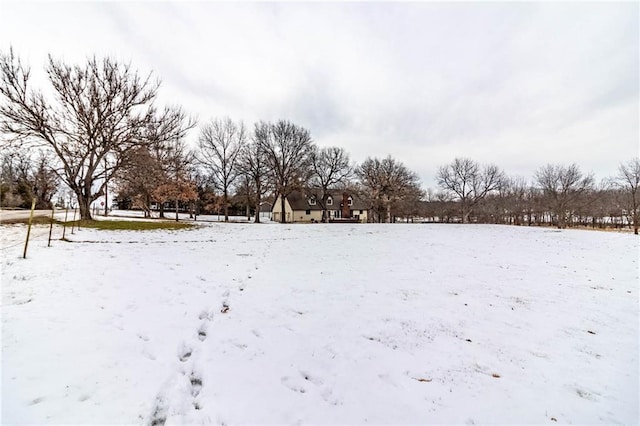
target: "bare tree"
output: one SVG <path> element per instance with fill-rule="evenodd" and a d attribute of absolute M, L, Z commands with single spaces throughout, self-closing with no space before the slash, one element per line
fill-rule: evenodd
<path fill-rule="evenodd" d="M 422 211 L 424 219 L 430 222 L 448 222 L 447 204 L 453 203 L 451 202 L 452 196 L 447 192 L 441 191 L 437 191 L 432 188 L 428 188 L 424 193 L 423 200 L 423 207 Z"/>
<path fill-rule="evenodd" d="M 346 186 L 353 173 L 353 168 L 351 165 L 348 153 L 342 148 L 336 147 L 316 148 L 310 153 L 310 162 L 312 173 L 309 184 L 311 193 L 315 195 L 317 201 L 322 208 L 322 220 L 325 221 L 327 217 L 326 212 L 326 203 L 330 190 L 338 186 Z"/>
<path fill-rule="evenodd" d="M 244 206 L 248 222 L 251 218 L 251 207 L 256 205 L 256 194 L 255 183 L 251 177 L 246 174 L 242 174 L 239 178 L 239 182 L 236 186 L 237 193 L 234 198 L 237 200 L 239 205 Z"/>
<path fill-rule="evenodd" d="M 310 176 L 309 156 L 313 148 L 311 137 L 308 130 L 285 120 L 281 120 L 273 124 L 258 123 L 257 127 L 266 131 L 256 138 L 265 153 L 277 195 L 281 195 L 281 222 L 286 224 L 285 205 L 285 199 L 292 191 L 302 188 Z"/>
<path fill-rule="evenodd" d="M 593 189 L 594 184 L 594 180 L 592 175 L 583 176 L 577 165 L 573 164 L 569 166 L 555 165 L 549 164 L 538 170 L 535 175 L 535 179 L 543 194 L 546 205 L 551 211 L 556 220 L 557 227 L 561 229 L 565 228 L 567 223 L 567 219 L 579 205 L 579 203 L 584 194 Z"/>
<path fill-rule="evenodd" d="M 496 165 L 488 165 L 482 166 L 473 160 L 466 158 L 457 158 L 450 164 L 439 168 L 437 176 L 437 180 L 438 184 L 443 190 L 451 192 L 460 202 L 462 222 L 467 224 L 474 207 L 490 193 L 498 189 L 504 180 L 504 174 Z"/>
<path fill-rule="evenodd" d="M 32 199 L 36 198 L 36 209 L 49 209 L 52 205 L 51 201 L 59 186 L 59 178 L 48 165 L 49 160 L 41 151 L 35 159 L 27 150 L 18 150 L 16 151 L 5 151 L 0 154 L 1 161 L 0 176 L 0 205 L 8 207 L 21 207 L 28 208 L 31 204 Z"/>
<path fill-rule="evenodd" d="M 458 210 L 452 194 L 450 192 L 441 190 L 435 194 L 435 200 L 439 221 L 448 223 L 452 221 L 456 214 L 457 210 Z"/>
<path fill-rule="evenodd" d="M 20 143 L 25 148 L 31 145 L 42 146 L 54 153 L 57 161 L 54 170 L 77 197 L 82 219 L 91 219 L 90 205 L 95 200 L 104 195 L 107 184 L 121 166 L 124 156 L 131 150 L 148 142 L 149 129 L 174 138 L 183 135 L 190 127 L 184 125 L 184 115 L 179 108 L 167 108 L 159 115 L 153 105 L 160 81 L 151 81 L 150 75 L 143 79 L 128 66 L 109 58 L 102 59 L 90 58 L 84 66 L 71 66 L 50 57 L 46 69 L 47 75 L 55 96 L 53 101 L 48 100 L 44 93 L 29 86 L 30 72 L 10 50 L 8 54 L 0 54 L 0 93 L 5 101 L 0 106 L 0 128 L 10 139 L 12 143 Z"/>
<path fill-rule="evenodd" d="M 385 192 L 384 173 L 381 162 L 378 158 L 367 158 L 356 170 L 356 174 L 369 200 L 372 212 L 374 217 L 374 221 L 381 223 L 386 211 L 385 198 Z"/>
<path fill-rule="evenodd" d="M 221 119 L 215 119 L 202 127 L 199 142 L 199 160 L 210 172 L 217 189 L 223 192 L 225 223 L 229 220 L 228 212 L 229 204 L 229 192 L 238 174 L 238 156 L 247 141 L 247 133 L 243 123 L 236 124 L 230 118 L 226 117 Z"/>
<path fill-rule="evenodd" d="M 411 198 L 418 200 L 425 194 L 420 187 L 418 176 L 403 164 L 390 156 L 381 160 L 374 158 L 368 158 L 356 169 L 356 173 L 371 202 L 373 211 L 379 221 L 392 222 L 392 211 L 394 207 L 398 207 L 397 203 L 402 202 L 406 205 Z"/>
<path fill-rule="evenodd" d="M 36 208 L 43 209 L 48 209 L 52 207 L 52 199 L 59 187 L 60 181 L 59 177 L 54 172 L 49 165 L 49 160 L 45 155 L 40 155 L 35 161 L 31 170 L 31 175 L 33 194 L 36 199 Z"/>
<path fill-rule="evenodd" d="M 609 212 L 615 208 L 618 200 L 620 199 L 619 195 L 620 191 L 612 187 L 612 183 L 611 179 L 603 179 L 600 183 L 596 185 L 582 196 L 583 200 L 575 209 L 575 221 L 581 225 L 586 227 L 590 226 L 594 227 L 598 226 L 602 227 L 604 221 L 608 219 Z M 618 210 L 622 213 L 622 209 Z"/>
<path fill-rule="evenodd" d="M 496 200 L 497 204 L 494 208 L 497 221 L 501 223 L 520 225 L 522 224 L 527 210 L 527 194 L 529 187 L 529 183 L 521 176 L 510 178 L 505 178 L 502 184 L 498 190 L 498 196 Z"/>
<path fill-rule="evenodd" d="M 215 212 L 219 197 L 216 195 L 214 186 L 209 175 L 196 171 L 192 177 L 195 184 L 198 195 L 195 205 L 195 215 L 204 214 L 210 214 Z"/>
<path fill-rule="evenodd" d="M 170 189 L 181 181 L 190 181 L 194 162 L 194 154 L 188 151 L 183 139 L 172 139 L 157 136 L 157 129 L 149 128 L 148 138 L 151 142 L 131 150 L 123 157 L 122 164 L 115 176 L 119 199 L 130 199 L 133 207 L 143 209 L 146 218 L 151 216 L 151 202 L 161 200 L 153 194 L 163 194 L 162 198 L 166 201 L 176 201 L 172 198 L 168 199 L 166 195 L 176 193 L 175 188 Z M 164 219 L 165 207 L 164 202 L 159 202 L 159 217 Z M 160 186 L 164 187 L 162 191 L 156 192 Z"/>
<path fill-rule="evenodd" d="M 195 153 L 187 149 L 185 142 L 181 139 L 175 139 L 163 143 L 162 149 L 165 153 L 160 163 L 164 174 L 164 179 L 159 186 L 153 193 L 154 198 L 163 201 L 159 204 L 162 206 L 165 202 L 173 201 L 175 209 L 175 218 L 178 222 L 179 203 L 189 204 L 193 201 L 197 200 L 197 191 L 195 179 L 196 172 L 195 167 Z M 161 206 L 161 218 L 164 217 L 162 213 L 164 212 Z"/>
<path fill-rule="evenodd" d="M 639 211 L 639 195 L 638 190 L 640 186 L 640 159 L 636 157 L 625 164 L 620 164 L 618 171 L 618 174 L 615 179 L 616 185 L 625 191 L 628 201 L 628 211 L 633 223 L 634 234 L 638 235 Z"/>
<path fill-rule="evenodd" d="M 151 217 L 151 204 L 154 200 L 153 193 L 159 186 L 167 181 L 168 177 L 161 161 L 148 146 L 142 146 L 129 152 L 123 165 L 118 172 L 115 180 L 118 190 L 118 198 L 123 199 L 130 199 L 134 208 L 140 208 L 144 213 L 145 217 Z"/>
<path fill-rule="evenodd" d="M 409 222 L 409 221 L 413 222 L 415 218 L 419 218 L 423 220 L 425 216 L 425 211 L 423 197 L 424 199 L 425 194 L 424 190 L 418 185 L 411 185 L 404 191 L 404 195 L 393 204 L 394 216 L 404 218 L 405 221 Z"/>
<path fill-rule="evenodd" d="M 266 180 L 269 172 L 266 155 L 262 141 L 268 140 L 269 126 L 265 123 L 256 123 L 253 136 L 252 141 L 245 145 L 240 154 L 239 165 L 240 172 L 251 180 L 251 186 L 255 192 L 255 196 L 253 199 L 255 203 L 255 212 L 254 223 L 260 223 L 260 208 L 262 197 L 266 193 L 267 185 Z"/>

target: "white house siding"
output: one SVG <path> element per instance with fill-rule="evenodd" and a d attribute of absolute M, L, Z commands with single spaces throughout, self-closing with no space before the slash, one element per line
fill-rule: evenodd
<path fill-rule="evenodd" d="M 292 210 L 289 200 L 285 199 L 285 205 L 286 221 L 289 223 L 309 223 L 314 221 L 321 222 L 322 218 L 322 210 L 309 210 L 309 214 L 307 214 L 307 210 Z M 337 218 L 341 217 L 340 203 L 336 203 L 335 198 L 333 205 L 328 206 L 327 215 L 327 219 Z M 279 195 L 274 203 L 272 213 L 272 221 L 281 222 L 281 198 Z M 351 212 L 352 217 L 358 217 L 361 223 L 367 223 L 368 218 L 367 214 L 367 210 L 362 210 L 356 209 L 352 209 Z"/>
<path fill-rule="evenodd" d="M 307 214 L 307 211 L 299 210 L 295 210 L 293 213 L 293 222 L 295 223 L 314 222 L 320 222 L 322 218 L 322 211 L 316 210 L 309 210 L 309 214 Z"/>
<path fill-rule="evenodd" d="M 278 196 L 274 203 L 272 211 L 272 220 L 277 222 L 281 222 L 281 198 L 282 197 Z M 287 222 L 291 222 L 292 212 L 289 202 L 285 198 L 285 210 Z"/>
<path fill-rule="evenodd" d="M 368 219 L 367 214 L 367 210 L 362 210 L 362 212 L 361 214 L 361 210 L 352 210 L 352 217 L 358 217 L 360 221 L 360 223 L 367 223 Z"/>
<path fill-rule="evenodd" d="M 309 210 L 309 214 L 307 214 L 307 210 L 292 210 L 288 200 L 285 199 L 285 207 L 286 221 L 289 223 L 307 223 L 315 221 L 320 222 L 322 218 L 322 210 Z M 272 212 L 272 221 L 281 222 L 281 206 L 280 195 L 275 201 Z"/>
<path fill-rule="evenodd" d="M 354 217 L 358 217 L 360 221 L 360 223 L 367 223 L 368 218 L 367 214 L 367 210 L 362 210 L 362 214 L 359 209 L 352 209 L 351 212 L 351 216 Z M 327 215 L 329 219 L 338 218 L 342 217 L 341 216 L 341 210 L 328 210 Z"/>

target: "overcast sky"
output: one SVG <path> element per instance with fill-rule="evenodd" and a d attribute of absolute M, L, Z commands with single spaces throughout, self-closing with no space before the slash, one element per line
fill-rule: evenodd
<path fill-rule="evenodd" d="M 369 157 L 393 156 L 419 174 L 425 187 L 434 187 L 437 168 L 460 155 L 502 167 L 508 174 L 531 178 L 537 168 L 548 163 L 577 164 L 586 172 L 593 172 L 598 179 L 614 174 L 619 163 L 639 155 L 639 3 L 541 3 L 351 2 L 317 3 L 117 2 L 0 2 L 0 49 L 5 52 L 11 47 L 40 74 L 48 53 L 69 62 L 82 62 L 90 55 L 109 55 L 128 62 L 141 72 L 152 72 L 162 80 L 161 102 L 180 104 L 202 122 L 225 115 L 252 126 L 256 120 L 288 119 L 309 129 L 318 146 L 343 146 L 357 163 Z M 189 136 L 190 143 L 197 141 L 198 129 Z"/>

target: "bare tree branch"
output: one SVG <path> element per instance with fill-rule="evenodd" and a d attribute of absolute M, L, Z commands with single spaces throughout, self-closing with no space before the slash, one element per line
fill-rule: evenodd
<path fill-rule="evenodd" d="M 311 178 L 309 183 L 310 191 L 315 197 L 317 201 L 323 209 L 322 216 L 323 222 L 326 218 L 326 203 L 330 190 L 338 186 L 346 186 L 353 175 L 353 168 L 350 162 L 349 155 L 343 148 L 335 147 L 328 147 L 326 148 L 317 148 L 313 149 L 310 155 L 310 163 L 312 171 Z"/>
<path fill-rule="evenodd" d="M 273 180 L 276 192 L 281 198 L 282 223 L 286 223 L 285 206 L 285 199 L 291 192 L 304 186 L 310 177 L 309 156 L 313 148 L 311 137 L 309 131 L 288 121 L 281 120 L 273 124 L 260 122 L 256 127 L 257 133 L 256 138 L 266 156 L 268 165 L 271 171 L 270 175 Z"/>
<path fill-rule="evenodd" d="M 497 166 L 491 165 L 482 166 L 470 159 L 466 158 L 457 158 L 450 164 L 439 168 L 437 175 L 437 180 L 438 184 L 443 190 L 451 193 L 460 201 L 461 213 L 463 223 L 468 223 L 469 219 L 474 207 L 490 193 L 500 188 L 505 178 L 504 174 L 499 169 Z"/>
<path fill-rule="evenodd" d="M 558 228 L 565 228 L 568 214 L 569 216 L 578 206 L 578 202 L 587 192 L 592 190 L 594 185 L 594 180 L 592 175 L 584 176 L 575 163 L 569 166 L 555 165 L 549 164 L 539 169 L 535 175 L 535 179 L 544 196 L 544 200 L 548 208 L 552 211 L 556 218 Z"/>
<path fill-rule="evenodd" d="M 178 109 L 168 109 L 158 115 L 153 105 L 160 82 L 151 79 L 151 74 L 143 78 L 126 65 L 109 58 L 99 60 L 94 57 L 87 60 L 86 64 L 72 66 L 50 57 L 45 69 L 54 94 L 53 99 L 48 99 L 38 90 L 28 87 L 30 72 L 10 50 L 8 54 L 0 54 L 0 93 L 4 101 L 0 105 L 0 130 L 14 142 L 43 147 L 55 154 L 57 162 L 55 168 L 56 172 L 76 195 L 83 219 L 91 219 L 90 204 L 104 193 L 106 184 L 120 168 L 127 153 L 136 148 L 151 142 L 150 138 L 159 139 L 171 139 L 185 133 L 194 124 L 185 122 L 183 113 Z"/>
<path fill-rule="evenodd" d="M 639 203 L 640 171 L 640 159 L 636 157 L 625 164 L 620 164 L 618 170 L 618 174 L 615 179 L 617 186 L 623 190 L 627 194 L 629 215 L 633 222 L 634 233 L 638 235 L 640 211 Z"/>
<path fill-rule="evenodd" d="M 200 151 L 198 157 L 200 163 L 208 169 L 217 189 L 223 192 L 223 197 L 225 217 L 225 221 L 229 220 L 228 212 L 229 204 L 229 192 L 238 175 L 239 170 L 238 165 L 239 154 L 247 142 L 247 130 L 242 122 L 236 124 L 230 118 L 226 117 L 221 119 L 215 119 L 202 127 L 199 142 Z"/>

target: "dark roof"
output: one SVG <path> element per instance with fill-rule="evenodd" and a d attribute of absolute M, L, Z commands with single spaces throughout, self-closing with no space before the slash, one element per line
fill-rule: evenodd
<path fill-rule="evenodd" d="M 366 202 L 360 198 L 357 194 L 347 192 L 348 197 L 350 195 L 354 203 L 349 207 L 354 210 L 365 210 L 369 208 Z M 339 209 L 343 199 L 343 191 L 329 191 L 329 195 L 333 198 L 333 206 L 328 206 L 330 210 L 335 210 Z"/>
<path fill-rule="evenodd" d="M 294 210 L 322 210 L 322 207 L 317 203 L 314 205 L 310 205 L 308 201 L 308 197 L 304 196 L 302 192 L 298 191 L 294 191 L 286 197 L 293 211 Z"/>
<path fill-rule="evenodd" d="M 314 205 L 309 204 L 309 197 L 303 195 L 302 191 L 293 191 L 287 198 L 290 205 L 293 210 L 322 210 L 321 204 L 317 203 Z M 340 210 L 343 197 L 343 191 L 329 191 L 329 196 L 331 196 L 333 200 L 333 204 L 326 207 L 329 210 Z M 349 194 L 353 200 L 353 203 L 350 207 L 350 209 L 357 210 L 366 210 L 368 207 L 365 202 L 361 200 L 354 194 Z"/>

